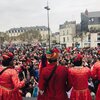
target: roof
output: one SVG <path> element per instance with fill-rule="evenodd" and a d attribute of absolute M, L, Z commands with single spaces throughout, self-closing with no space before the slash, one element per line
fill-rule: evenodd
<path fill-rule="evenodd" d="M 60 25 L 59 24 L 59 29 L 67 28 L 66 27 L 66 25 L 75 24 L 76 26 L 76 21 L 69 21 L 71 22 L 66 21 L 64 24 Z"/>
<path fill-rule="evenodd" d="M 42 30 L 47 31 L 49 29 L 45 26 L 35 26 L 31 27 L 26 27 L 14 28 L 9 29 L 8 31 L 17 30 L 39 30 L 44 29 Z"/>
<path fill-rule="evenodd" d="M 100 11 L 95 11 L 97 12 L 89 12 L 88 15 L 90 17 L 100 17 Z"/>
<path fill-rule="evenodd" d="M 100 17 L 100 11 L 95 11 L 93 12 L 88 12 L 88 17 Z M 81 14 L 86 15 L 85 13 L 81 13 Z"/>

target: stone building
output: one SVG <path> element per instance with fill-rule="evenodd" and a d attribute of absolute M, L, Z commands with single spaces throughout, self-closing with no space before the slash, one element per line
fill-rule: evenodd
<path fill-rule="evenodd" d="M 89 13 L 87 9 L 85 12 L 86 13 L 81 13 L 81 30 L 84 34 L 84 32 L 89 32 L 90 35 L 88 37 L 89 41 L 86 43 L 91 47 L 95 47 L 100 46 L 100 11 L 90 12 Z M 83 44 L 85 41 L 84 39 L 84 41 Z"/>
<path fill-rule="evenodd" d="M 73 38 L 76 33 L 76 21 L 72 21 L 70 22 L 66 21 L 65 23 L 59 26 L 60 34 L 60 42 L 61 46 L 65 46 L 68 47 L 72 46 L 73 42 L 74 42 L 73 39 Z"/>

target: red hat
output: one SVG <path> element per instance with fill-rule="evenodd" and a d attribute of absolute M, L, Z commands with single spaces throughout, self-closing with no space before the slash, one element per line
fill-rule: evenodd
<path fill-rule="evenodd" d="M 8 55 L 4 54 L 2 55 L 4 60 L 8 60 L 6 59 L 10 58 Z"/>
<path fill-rule="evenodd" d="M 53 52 L 60 53 L 60 50 L 59 49 L 55 47 L 53 50 Z"/>
<path fill-rule="evenodd" d="M 13 56 L 13 53 L 9 52 L 8 53 L 7 55 L 11 58 L 13 58 L 14 54 Z"/>
<path fill-rule="evenodd" d="M 98 54 L 100 55 L 100 50 L 98 50 Z"/>
<path fill-rule="evenodd" d="M 74 60 L 75 61 L 73 62 L 78 61 L 82 60 L 82 55 L 81 54 L 77 54 L 77 55 Z"/>
<path fill-rule="evenodd" d="M 4 60 L 7 60 L 9 58 L 13 58 L 13 53 L 9 52 L 8 53 L 4 53 L 2 56 Z"/>
<path fill-rule="evenodd" d="M 70 49 L 71 50 L 69 46 L 67 49 L 66 47 L 66 51 L 69 53 L 70 53 Z"/>

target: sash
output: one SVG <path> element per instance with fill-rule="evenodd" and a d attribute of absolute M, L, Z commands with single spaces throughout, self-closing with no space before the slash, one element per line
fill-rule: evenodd
<path fill-rule="evenodd" d="M 7 67 L 1 71 L 0 74 L 0 75 L 5 71 L 11 67 Z"/>
<path fill-rule="evenodd" d="M 14 89 L 7 88 L 3 86 L 0 85 L 0 89 L 1 87 L 2 89 L 12 91 Z"/>
<path fill-rule="evenodd" d="M 55 64 L 54 68 L 51 73 L 49 77 L 46 81 L 44 92 L 46 92 L 48 86 L 50 81 L 56 70 L 58 66 L 56 65 Z"/>

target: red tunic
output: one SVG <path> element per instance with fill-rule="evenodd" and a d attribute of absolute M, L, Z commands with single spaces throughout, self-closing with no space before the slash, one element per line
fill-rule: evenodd
<path fill-rule="evenodd" d="M 7 70 L 3 72 L 0 76 L 0 100 L 22 100 L 22 98 L 19 92 L 19 87 L 20 89 L 23 85 L 24 87 L 24 81 L 20 82 L 18 76 L 17 72 L 15 71 L 17 70 L 11 69 L 7 69 Z M 3 67 L 0 67 L 0 71 L 4 70 L 3 69 Z"/>
<path fill-rule="evenodd" d="M 54 74 L 51 79 L 49 83 L 49 85 L 47 89 L 46 94 L 45 92 L 42 96 L 40 95 L 38 96 L 38 100 L 68 100 L 68 98 L 66 92 L 68 88 L 66 87 L 69 87 L 67 83 L 66 85 L 66 81 L 68 84 L 68 71 L 66 67 L 62 66 L 58 66 L 55 73 Z M 55 64 L 47 64 L 49 65 L 42 69 L 42 71 L 40 77 L 39 84 L 39 88 L 40 90 L 44 90 L 45 89 L 46 79 L 48 79 L 48 77 L 49 77 L 51 73 L 53 68 L 54 68 Z"/>
<path fill-rule="evenodd" d="M 92 100 L 89 89 L 88 88 L 88 80 L 91 75 L 90 69 L 86 67 L 78 67 L 80 68 L 75 67 L 74 68 L 70 68 L 69 71 L 71 84 L 73 87 L 70 98 L 70 100 Z"/>
<path fill-rule="evenodd" d="M 97 79 L 100 80 L 100 61 L 99 61 L 95 63 L 92 69 L 92 77 L 93 79 Z M 100 84 L 99 84 L 96 94 L 96 100 L 100 100 Z"/>

